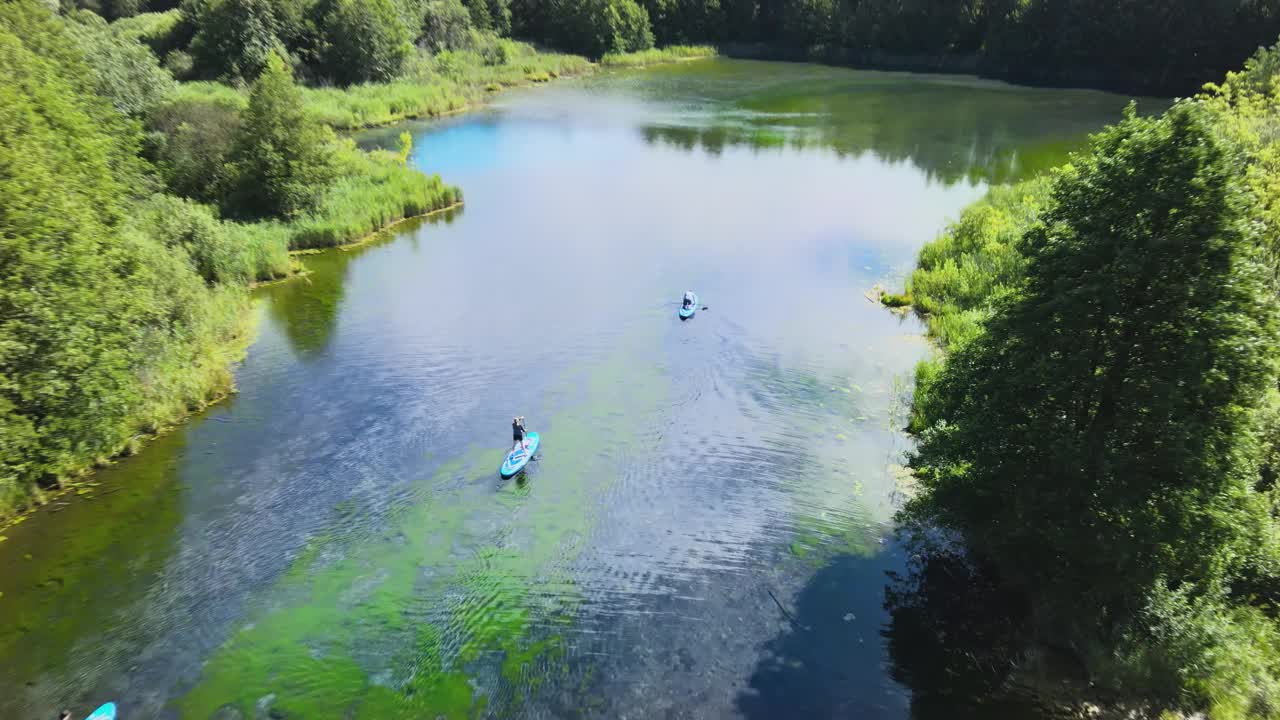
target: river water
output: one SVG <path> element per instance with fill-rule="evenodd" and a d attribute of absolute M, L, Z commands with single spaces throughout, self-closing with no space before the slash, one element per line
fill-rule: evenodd
<path fill-rule="evenodd" d="M 606 74 L 503 95 L 492 108 L 443 122 L 415 125 L 412 163 L 464 188 L 464 210 L 399 227 L 391 238 L 306 259 L 309 276 L 260 290 L 258 337 L 236 372 L 239 394 L 95 477 L 96 485 L 40 510 L 0 541 L 0 717 L 42 718 L 116 699 L 125 718 L 800 717 L 909 718 L 913 698 L 884 642 L 886 573 L 905 565 L 891 528 L 907 437 L 901 436 L 913 363 L 929 351 L 917 320 L 886 312 L 863 297 L 876 282 L 898 287 L 919 248 L 988 187 L 1049 167 L 1123 110 L 1125 98 L 1096 92 L 1024 89 L 970 78 L 860 72 L 811 66 L 716 60 Z M 543 435 L 541 455 L 517 481 L 497 477 L 515 414 Z M 706 307 L 684 323 L 675 314 L 682 291 L 693 288 Z M 362 135 L 364 145 L 393 144 L 402 127 Z"/>

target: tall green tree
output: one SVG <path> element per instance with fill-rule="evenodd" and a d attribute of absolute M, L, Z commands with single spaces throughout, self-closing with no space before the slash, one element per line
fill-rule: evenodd
<path fill-rule="evenodd" d="M 113 27 L 96 14 L 81 10 L 69 15 L 68 32 L 86 58 L 96 81 L 95 85 L 97 93 L 110 100 L 116 109 L 129 115 L 140 115 L 154 107 L 175 88 L 173 77 L 161 67 L 156 56 L 149 48 L 133 39 L 113 31 Z"/>
<path fill-rule="evenodd" d="M 224 379 L 204 374 L 207 358 L 201 350 L 221 332 L 211 310 L 214 295 L 181 256 L 126 227 L 136 190 L 145 188 L 145 166 L 138 161 L 138 127 L 95 93 L 96 79 L 62 20 L 36 0 L 0 2 L 0 161 L 0 511 L 8 510 L 28 496 L 39 483 L 49 483 L 116 451 L 149 425 L 173 419 L 157 406 L 200 402 Z"/>
<path fill-rule="evenodd" d="M 419 45 L 433 52 L 463 48 L 470 40 L 472 28 L 472 16 L 465 5 L 458 0 L 430 0 L 425 3 Z"/>
<path fill-rule="evenodd" d="M 231 209 L 241 215 L 295 217 L 313 207 L 334 177 L 334 166 L 331 149 L 331 133 L 305 112 L 301 92 L 294 83 L 292 71 L 279 54 L 273 52 L 268 55 L 264 69 L 252 86 L 248 107 L 243 114 L 240 130 L 231 158 L 234 188 L 230 194 Z"/>
<path fill-rule="evenodd" d="M 322 21 L 325 44 L 323 55 L 323 66 L 326 74 L 343 84 L 374 81 L 387 81 L 399 75 L 413 48 L 412 44 L 419 28 L 406 26 L 399 9 L 393 0 L 334 0 Z"/>
<path fill-rule="evenodd" d="M 1113 648 L 1141 617 L 1158 617 L 1150 608 L 1170 589 L 1192 605 L 1198 596 L 1215 601 L 1249 566 L 1276 566 L 1268 501 L 1255 490 L 1259 453 L 1254 431 L 1258 411 L 1276 380 L 1277 302 L 1248 221 L 1235 148 L 1219 136 L 1202 106 L 1187 101 L 1157 119 L 1137 118 L 1131 110 L 1123 122 L 1094 137 L 1091 152 L 1057 174 L 1051 209 L 1023 241 L 1029 263 L 1024 285 L 998 308 L 985 333 L 952 354 L 931 385 L 922 441 L 912 462 L 926 491 L 910 504 L 908 513 L 957 530 L 982 557 L 991 559 L 1006 582 L 1032 596 L 1040 634 L 1070 648 Z M 1174 677 L 1193 677 L 1196 668 L 1170 667 Z M 1163 632 L 1199 632 L 1169 625 Z"/>
<path fill-rule="evenodd" d="M 186 22 L 196 29 L 190 48 L 198 72 L 208 78 L 237 78 L 252 80 L 264 68 L 269 54 L 282 52 L 283 48 L 279 35 L 281 29 L 276 6 L 271 0 L 193 0 L 183 5 Z"/>

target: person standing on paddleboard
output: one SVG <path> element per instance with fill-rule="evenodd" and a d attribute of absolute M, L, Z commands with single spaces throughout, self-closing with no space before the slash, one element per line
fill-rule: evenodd
<path fill-rule="evenodd" d="M 527 430 L 525 427 L 523 416 L 518 416 L 513 419 L 512 427 L 514 444 L 524 449 L 528 449 L 524 437 Z"/>

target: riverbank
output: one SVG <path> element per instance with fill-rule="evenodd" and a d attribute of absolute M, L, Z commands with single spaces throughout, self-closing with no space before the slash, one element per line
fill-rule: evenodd
<path fill-rule="evenodd" d="M 726 43 L 717 46 L 718 53 L 723 57 L 786 62 L 807 62 L 861 70 L 969 75 L 1031 87 L 1054 89 L 1088 89 L 1119 93 L 1165 97 L 1184 96 L 1196 92 L 1210 77 L 1152 77 L 1140 71 L 1105 67 L 1074 66 L 1047 68 L 1028 63 L 1016 63 L 975 53 L 909 53 L 822 46 L 800 47 L 743 43 Z"/>
<path fill-rule="evenodd" d="M 1280 428 L 1276 369 L 1275 141 L 1266 132 L 1280 114 L 1273 88 L 1280 45 L 1260 52 L 1241 70 L 1154 118 L 1131 113 L 1093 137 L 1090 148 L 1047 176 L 993 190 L 921 251 L 904 293 L 880 298 L 886 306 L 912 306 L 928 323 L 929 335 L 944 352 L 918 366 L 909 430 L 921 440 L 910 462 L 922 488 L 898 517 L 903 528 L 922 542 L 914 594 L 927 595 L 928 564 L 961 553 L 972 574 L 967 601 L 986 593 L 1020 609 L 1002 617 L 1002 647 L 981 671 L 965 658 L 952 672 L 981 672 L 992 687 L 1027 686 L 1052 704 L 1098 702 L 1118 717 L 1128 707 L 1152 716 L 1275 717 L 1280 697 L 1280 627 L 1272 612 L 1279 598 L 1275 547 L 1257 540 L 1280 532 L 1274 511 Z M 964 541 L 961 549 L 927 546 L 940 529 Z M 962 633 L 938 631 L 951 639 L 933 654 L 958 656 Z M 1061 657 L 1050 662 L 1041 650 L 1049 646 Z"/>
<path fill-rule="evenodd" d="M 246 289 L 289 280 L 306 273 L 298 258 L 303 252 L 355 246 L 370 241 L 402 222 L 461 207 L 462 190 L 407 165 L 407 152 L 361 151 L 348 139 L 336 141 L 334 152 L 342 174 L 321 196 L 315 208 L 296 219 L 246 222 L 218 219 L 199 204 L 153 201 L 146 212 L 157 222 L 171 220 L 175 210 L 187 227 L 197 226 L 239 249 L 238 272 Z M 576 56 L 537 52 L 529 45 L 503 41 L 511 50 L 500 64 L 486 65 L 480 53 L 439 53 L 433 60 L 433 82 L 357 86 L 349 90 L 300 88 L 308 111 L 337 130 L 393 124 L 407 119 L 462 113 L 482 106 L 485 98 L 501 90 L 590 73 L 605 67 L 633 67 L 713 55 L 711 48 L 682 48 L 611 57 L 610 63 L 590 63 Z M 95 469 L 143 450 L 144 445 L 235 392 L 229 369 L 252 339 L 251 331 L 230 335 L 224 347 L 206 353 L 218 358 L 208 380 L 187 393 L 182 403 L 167 403 L 165 413 L 148 413 L 132 424 L 139 429 L 110 451 L 88 456 L 42 486 L 38 484 L 0 508 L 0 529 L 21 520 L 27 513 L 89 483 Z M 168 103 L 192 108 L 229 107 L 240 113 L 247 105 L 248 91 L 203 82 L 181 84 Z M 245 303 L 241 318 L 250 317 Z"/>
<path fill-rule="evenodd" d="M 306 108 L 315 118 L 339 132 L 375 128 L 407 121 L 442 117 L 465 112 L 484 105 L 489 97 L 500 91 L 544 83 L 553 79 L 585 76 L 605 68 L 628 68 L 714 57 L 718 51 L 712 46 L 680 46 L 605 56 L 596 64 L 580 56 L 539 50 L 527 43 L 501 39 L 481 49 L 449 51 L 420 56 L 405 77 L 391 82 L 362 84 L 344 88 L 301 88 Z M 181 100 L 224 103 L 242 107 L 247 101 L 246 92 L 220 83 L 194 82 L 181 84 L 176 97 Z"/>

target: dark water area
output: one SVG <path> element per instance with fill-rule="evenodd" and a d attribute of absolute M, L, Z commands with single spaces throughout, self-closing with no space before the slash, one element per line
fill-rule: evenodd
<path fill-rule="evenodd" d="M 236 371 L 239 394 L 97 475 L 83 496 L 68 496 L 4 532 L 0 564 L 0 717 L 54 717 L 62 706 L 85 712 L 111 698 L 127 718 L 462 718 L 942 717 L 920 689 L 944 674 L 902 666 L 927 645 L 923 635 L 891 627 L 884 589 L 909 560 L 892 535 L 909 438 L 902 435 L 914 363 L 930 351 L 916 319 L 888 313 L 862 295 L 876 283 L 899 285 L 919 248 L 989 187 L 1054 165 L 1123 109 L 1126 98 L 1095 92 L 1027 89 L 977 80 L 738 61 L 708 61 L 591 77 L 501 96 L 492 108 L 440 123 L 414 125 L 413 163 L 464 188 L 465 209 L 401 226 L 379 242 L 305 258 L 309 276 L 259 290 L 257 339 Z M 524 415 L 544 446 L 521 479 L 499 479 L 513 415 Z M 696 290 L 706 308 L 684 323 L 675 315 L 683 290 Z M 360 135 L 365 146 L 392 145 L 403 127 Z"/>

